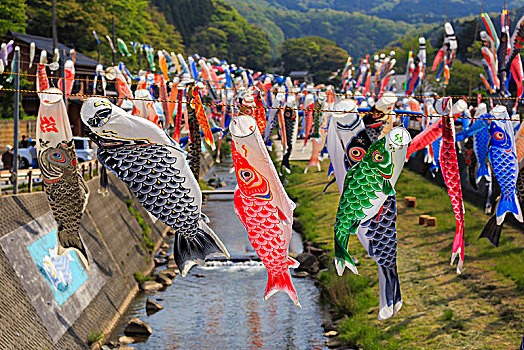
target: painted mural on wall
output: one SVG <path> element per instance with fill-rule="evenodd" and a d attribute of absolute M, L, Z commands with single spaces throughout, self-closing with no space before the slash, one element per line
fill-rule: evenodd
<path fill-rule="evenodd" d="M 88 276 L 74 251 L 64 256 L 58 255 L 57 234 L 57 230 L 54 229 L 27 247 L 33 261 L 42 275 L 48 283 L 51 291 L 56 302 L 61 306 L 87 281 Z"/>
<path fill-rule="evenodd" d="M 98 293 L 105 283 L 105 280 L 95 263 L 91 267 L 91 273 L 85 268 L 75 251 L 71 251 L 65 255 L 58 255 L 57 226 L 51 212 L 48 213 L 22 226 L 0 238 L 0 245 L 15 272 L 54 343 L 58 341 Z"/>

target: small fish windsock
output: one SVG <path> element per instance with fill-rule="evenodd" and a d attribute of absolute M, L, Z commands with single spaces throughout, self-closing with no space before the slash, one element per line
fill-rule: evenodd
<path fill-rule="evenodd" d="M 136 100 L 135 101 L 135 109 L 133 110 L 133 114 L 139 117 L 145 118 L 155 124 L 160 128 L 161 128 L 159 117 L 154 107 L 154 103 L 151 95 L 147 89 L 139 89 L 135 91 Z"/>
<path fill-rule="evenodd" d="M 406 157 L 407 146 L 412 139 L 406 129 L 396 126 L 388 135 L 372 144 L 360 162 L 351 168 L 346 175 L 344 185 L 339 204 L 334 228 L 335 236 L 335 265 L 338 274 L 342 276 L 345 266 L 358 275 L 355 264 L 348 251 L 349 238 L 351 234 L 356 234 L 361 223 L 375 217 L 380 210 L 387 197 L 396 194 L 393 187 L 401 173 Z"/>
<path fill-rule="evenodd" d="M 117 38 L 117 42 L 119 51 L 122 56 L 126 56 L 130 58 L 131 54 L 128 49 L 126 44 L 121 38 Z"/>
<path fill-rule="evenodd" d="M 156 125 L 148 120 L 129 114 L 120 108 L 112 104 L 106 98 L 90 97 L 84 103 L 81 110 L 82 122 L 91 130 L 90 137 L 98 146 L 98 158 L 101 163 L 123 181 L 135 195 L 138 200 L 147 211 L 174 230 L 173 251 L 175 260 L 184 278 L 192 266 L 203 262 L 207 257 L 220 256 L 230 257 L 227 249 L 213 231 L 207 225 L 208 219 L 202 212 L 202 195 L 197 181 L 189 169 L 184 152 L 175 141 L 168 137 L 166 133 Z"/>
<path fill-rule="evenodd" d="M 36 135 L 37 143 L 38 163 L 41 169 L 44 188 L 54 217 L 58 227 L 58 254 L 64 255 L 74 250 L 87 268 L 90 269 L 88 253 L 87 248 L 78 232 L 81 218 L 87 205 L 89 190 L 85 181 L 78 170 L 77 158 L 68 116 L 61 92 L 58 88 L 50 88 L 39 93 L 40 103 Z"/>
<path fill-rule="evenodd" d="M 464 215 L 465 211 L 464 207 L 457 156 L 455 145 L 455 132 L 454 121 L 451 117 L 452 104 L 451 98 L 447 97 L 437 100 L 435 107 L 438 113 L 442 116 L 441 120 L 442 130 L 442 138 L 440 156 L 440 166 L 444 180 L 448 190 L 448 194 L 452 205 L 456 223 L 456 229 L 452 247 L 451 265 L 454 261 L 458 255 L 459 259 L 457 269 L 457 273 L 461 273 L 463 266 L 465 254 L 465 226 Z"/>
<path fill-rule="evenodd" d="M 268 274 L 268 280 L 264 295 L 265 301 L 278 291 L 285 291 L 296 306 L 301 307 L 290 276 L 289 267 L 298 267 L 299 263 L 288 255 L 289 246 L 292 234 L 293 211 L 296 206 L 288 197 L 281 183 L 262 139 L 261 133 L 257 129 L 257 124 L 255 119 L 247 115 L 233 116 L 230 126 L 230 132 L 233 138 L 232 147 L 233 162 L 237 179 L 237 185 L 234 197 L 235 212 L 246 229 L 250 243 L 266 267 Z"/>
<path fill-rule="evenodd" d="M 34 42 L 31 42 L 30 45 L 30 52 L 29 56 L 30 60 L 29 64 L 29 68 L 30 70 L 33 64 L 34 59 L 36 50 L 36 47 Z"/>
<path fill-rule="evenodd" d="M 516 188 L 516 183 L 519 169 L 513 129 L 506 107 L 498 104 L 490 113 L 496 118 L 491 121 L 489 129 L 490 135 L 489 159 L 496 177 L 501 189 L 501 198 L 496 211 L 498 225 L 502 224 L 507 213 L 512 213 L 518 221 L 523 222 L 522 211 L 517 197 Z"/>

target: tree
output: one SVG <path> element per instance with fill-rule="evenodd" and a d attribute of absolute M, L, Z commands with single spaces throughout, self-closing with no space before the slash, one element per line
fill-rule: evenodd
<path fill-rule="evenodd" d="M 25 33 L 26 23 L 26 16 L 25 12 L 26 8 L 25 1 L 23 0 L 2 0 L 0 3 L 0 36 L 4 35 L 10 30 L 17 32 Z"/>
<path fill-rule="evenodd" d="M 63 43 L 74 48 L 82 53 L 96 57 L 97 43 L 91 31 L 96 31 L 101 41 L 100 47 L 103 60 L 109 64 L 113 55 L 104 35 L 112 35 L 112 19 L 114 15 L 115 22 L 116 36 L 124 40 L 128 45 L 132 41 L 150 45 L 156 49 L 165 49 L 169 51 L 182 52 L 183 48 L 181 37 L 173 25 L 168 24 L 162 14 L 147 1 L 141 0 L 90 0 L 86 1 L 74 0 L 57 0 L 56 5 L 58 40 Z M 51 0 L 27 0 L 28 33 L 51 37 Z M 135 55 L 129 58 L 117 57 L 131 67 L 136 66 L 137 59 Z"/>
<path fill-rule="evenodd" d="M 293 71 L 309 71 L 314 77 L 315 82 L 320 83 L 325 83 L 333 71 L 344 68 L 348 55 L 346 51 L 336 45 L 333 41 L 323 38 L 315 36 L 305 37 L 295 39 L 288 39 L 280 46 L 281 59 L 286 75 Z"/>

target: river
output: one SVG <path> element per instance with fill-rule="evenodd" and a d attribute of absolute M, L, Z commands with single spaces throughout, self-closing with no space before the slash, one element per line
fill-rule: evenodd
<path fill-rule="evenodd" d="M 153 330 L 153 334 L 144 342 L 128 345 L 137 349 L 297 349 L 325 349 L 325 339 L 321 325 L 323 321 L 322 311 L 319 305 L 319 291 L 311 279 L 294 278 L 293 281 L 303 309 L 297 309 L 285 293 L 279 292 L 266 301 L 262 299 L 268 275 L 263 265 L 258 261 L 235 262 L 212 261 L 203 266 L 194 267 L 186 277 L 177 276 L 173 284 L 164 291 L 149 293 L 140 292 L 121 319 L 119 325 L 113 333 L 115 337 L 122 335 L 125 324 L 133 317 L 137 317 L 149 324 Z M 255 256 L 245 230 L 234 212 L 231 193 L 227 195 L 211 195 L 206 199 L 203 211 L 211 220 L 210 225 L 227 247 L 232 257 L 247 258 Z M 233 189 L 236 183 L 234 175 L 229 172 L 231 162 L 214 165 L 207 176 L 217 176 L 228 185 L 224 189 Z M 148 316 L 145 309 L 145 302 L 148 297 L 160 303 L 164 309 L 154 314 Z M 303 245 L 298 234 L 294 234 L 290 250 L 300 253 Z"/>

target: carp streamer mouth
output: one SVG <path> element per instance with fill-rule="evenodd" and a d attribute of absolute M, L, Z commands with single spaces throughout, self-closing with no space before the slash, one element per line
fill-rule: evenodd
<path fill-rule="evenodd" d="M 379 174 L 384 177 L 384 178 L 389 179 L 393 176 L 391 175 L 393 174 L 387 175 L 379 171 Z"/>
<path fill-rule="evenodd" d="M 381 176 L 387 179 L 389 179 L 391 178 L 393 174 L 394 164 L 390 163 L 390 164 L 383 168 L 381 168 L 385 171 L 383 173 L 380 169 L 376 171 L 381 175 Z"/>

